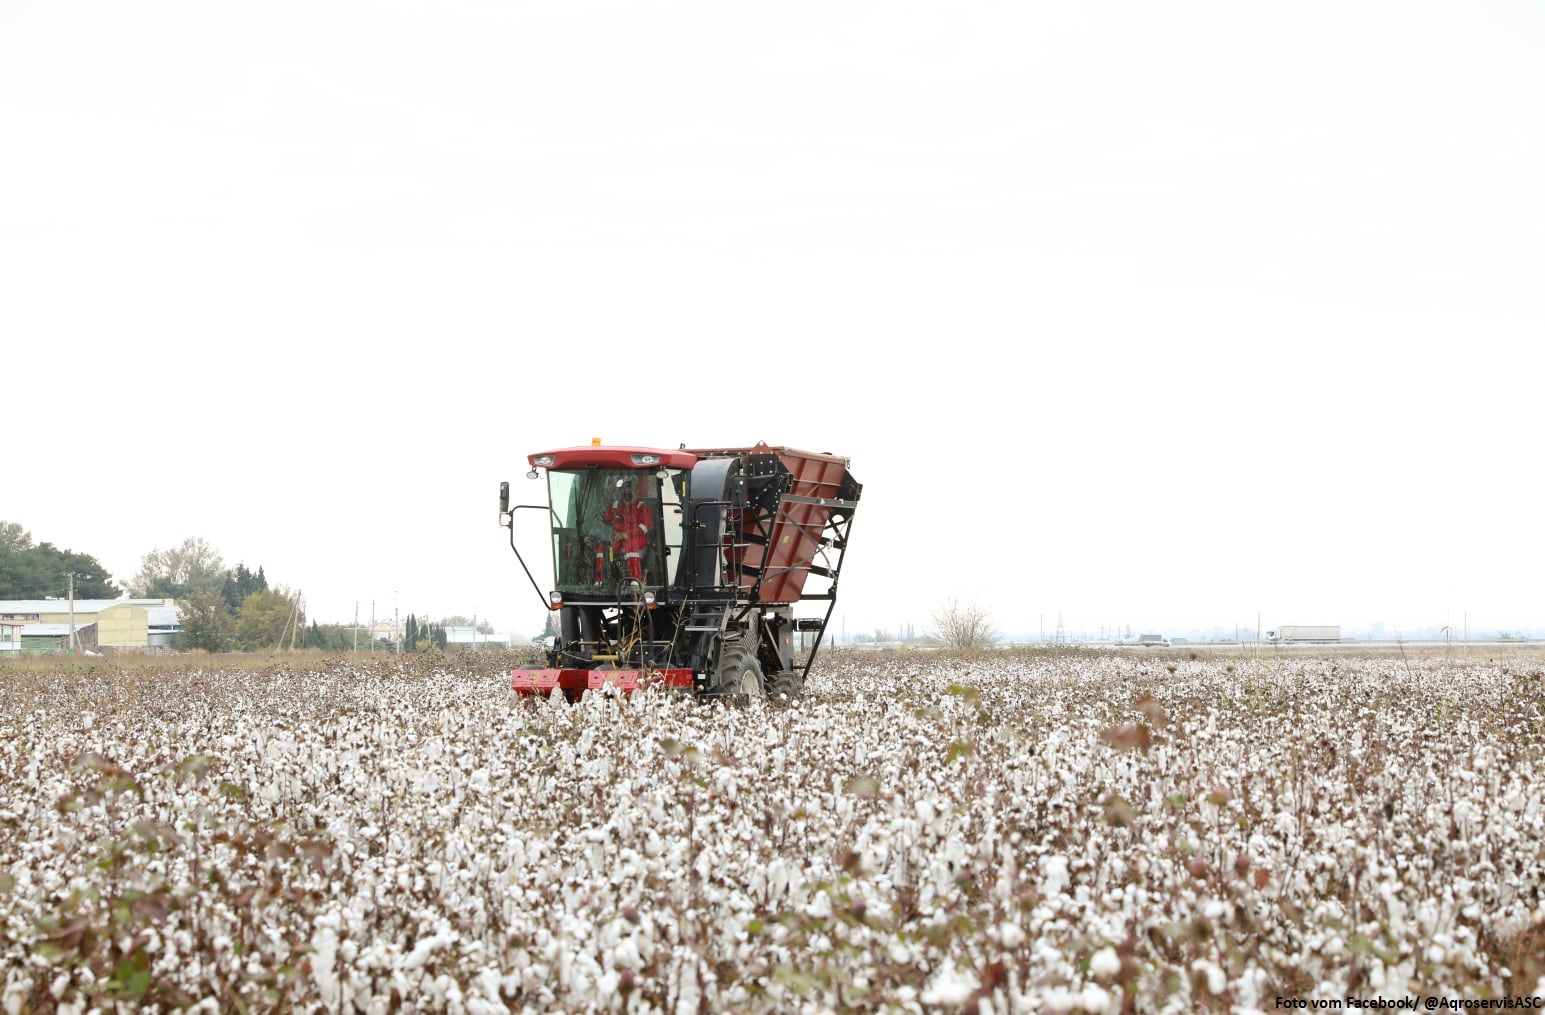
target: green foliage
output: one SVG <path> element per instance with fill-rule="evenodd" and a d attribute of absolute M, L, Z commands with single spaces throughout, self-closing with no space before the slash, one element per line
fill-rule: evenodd
<path fill-rule="evenodd" d="M 420 653 L 438 650 L 443 651 L 448 648 L 448 640 L 444 627 L 440 624 L 420 621 L 415 614 L 410 614 L 404 626 L 403 651 L 409 653 Z"/>
<path fill-rule="evenodd" d="M 212 591 L 198 590 L 180 600 L 180 624 L 179 647 L 186 649 L 200 649 L 211 652 L 229 651 L 234 645 L 236 634 L 236 623 L 223 597 Z"/>
<path fill-rule="evenodd" d="M 314 620 L 306 630 L 302 643 L 302 647 L 331 652 L 345 652 L 354 650 L 356 639 L 356 632 L 354 626 L 343 624 L 332 624 L 320 625 Z M 366 650 L 370 648 L 369 632 L 362 629 L 359 633 L 359 647 Z"/>
<path fill-rule="evenodd" d="M 254 573 L 245 568 L 244 563 L 239 563 L 235 569 L 226 573 L 221 592 L 228 606 L 233 612 L 239 609 L 242 603 L 251 595 L 257 592 L 268 590 L 268 584 L 262 566 Z"/>
<path fill-rule="evenodd" d="M 65 596 L 67 592 L 67 574 L 76 574 L 75 595 L 81 599 L 109 599 L 118 597 L 120 590 L 112 582 L 105 568 L 91 555 L 66 549 L 62 550 L 47 542 L 35 545 L 31 534 L 18 523 L 0 522 L 0 599 L 34 599 Z"/>
<path fill-rule="evenodd" d="M 156 971 L 156 941 L 191 932 L 194 940 L 208 947 L 208 906 L 197 899 L 201 892 L 218 893 L 228 913 L 232 950 L 252 956 L 234 980 L 221 980 L 222 1010 L 248 1011 L 278 998 L 275 990 L 298 973 L 277 956 L 256 947 L 266 908 L 275 902 L 299 909 L 309 923 L 320 895 L 304 886 L 331 875 L 336 865 L 336 848 L 330 840 L 298 831 L 281 822 L 216 821 L 210 826 L 198 815 L 178 828 L 152 820 L 133 820 L 132 807 L 146 796 L 139 781 L 111 759 L 90 753 L 77 755 L 69 765 L 70 788 L 55 804 L 64 822 L 85 821 L 95 808 L 106 817 L 108 834 L 98 842 L 96 858 L 79 870 L 67 895 L 60 893 L 23 940 L 37 962 L 71 992 L 71 1006 L 96 1010 L 185 1010 L 196 1002 L 168 973 Z M 192 755 L 158 771 L 144 772 L 145 783 L 199 783 L 217 772 L 221 761 L 207 755 Z M 241 874 L 202 868 L 214 843 L 239 857 Z M 174 864 L 192 869 L 191 882 L 173 883 L 161 871 Z"/>
<path fill-rule="evenodd" d="M 294 641 L 298 645 L 301 641 L 297 633 L 304 625 L 305 621 L 294 596 L 282 590 L 269 589 L 253 593 L 244 600 L 237 612 L 235 634 L 237 647 L 245 651 L 271 650 Z"/>

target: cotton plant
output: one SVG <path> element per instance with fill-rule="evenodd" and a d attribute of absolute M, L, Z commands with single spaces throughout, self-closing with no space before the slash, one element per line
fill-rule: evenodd
<path fill-rule="evenodd" d="M 1068 1012 L 1272 1010 L 1274 996 L 1520 995 L 1545 990 L 1545 813 L 1538 793 L 1545 756 L 1545 683 L 1528 660 L 1170 658 L 1066 652 L 954 657 L 833 653 L 802 697 L 786 706 L 717 707 L 667 693 L 521 700 L 485 661 L 339 660 L 251 669 L 98 670 L 0 683 L 0 1011 L 270 1007 L 370 1012 L 401 1006 L 459 1012 L 881 1009 Z"/>

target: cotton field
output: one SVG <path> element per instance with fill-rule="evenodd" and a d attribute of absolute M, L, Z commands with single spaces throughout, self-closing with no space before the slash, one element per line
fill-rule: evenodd
<path fill-rule="evenodd" d="M 332 660 L 157 670 L 76 667 L 53 675 L 0 670 L 0 995 L 4 1011 L 173 1010 L 720 1011 L 963 1010 L 1067 1012 L 1275 1010 L 1279 998 L 1545 996 L 1545 664 L 1533 659 L 1171 657 L 1064 653 L 961 660 L 926 654 L 827 657 L 806 696 L 788 706 L 713 707 L 665 694 L 518 701 L 490 663 Z"/>

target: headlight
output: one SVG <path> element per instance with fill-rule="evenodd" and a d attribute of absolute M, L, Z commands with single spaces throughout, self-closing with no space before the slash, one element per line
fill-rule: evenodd
<path fill-rule="evenodd" d="M 533 465 L 547 467 L 553 465 L 554 459 L 552 455 L 538 455 L 533 460 Z"/>
<path fill-rule="evenodd" d="M 660 460 L 659 454 L 634 454 L 630 457 L 635 465 L 645 466 L 649 466 L 658 464 Z"/>
<path fill-rule="evenodd" d="M 643 598 L 644 603 L 647 605 L 653 605 L 655 602 L 655 595 L 651 592 L 645 592 Z"/>
<path fill-rule="evenodd" d="M 551 604 L 556 607 L 562 605 L 563 599 L 561 591 L 550 591 L 549 598 Z"/>

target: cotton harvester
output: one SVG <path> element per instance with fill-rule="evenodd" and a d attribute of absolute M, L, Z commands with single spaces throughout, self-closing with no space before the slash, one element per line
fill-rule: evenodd
<path fill-rule="evenodd" d="M 509 483 L 500 484 L 500 524 L 510 529 L 510 544 L 538 595 L 558 619 L 545 668 L 514 670 L 511 686 L 523 694 L 548 694 L 559 688 L 571 701 L 590 689 L 615 687 L 627 692 L 651 681 L 708 697 L 737 698 L 793 696 L 803 688 L 835 606 L 840 571 L 861 489 L 840 457 L 760 444 L 753 447 L 692 450 L 604 446 L 597 439 L 591 445 L 530 454 L 531 480 L 546 472 L 549 504 L 510 506 Z M 526 509 L 547 515 L 553 547 L 554 587 L 544 595 L 515 544 L 515 514 Z M 825 617 L 794 617 L 793 605 L 802 600 L 826 601 Z M 802 659 L 796 650 L 795 632 L 812 632 L 815 640 Z"/>

